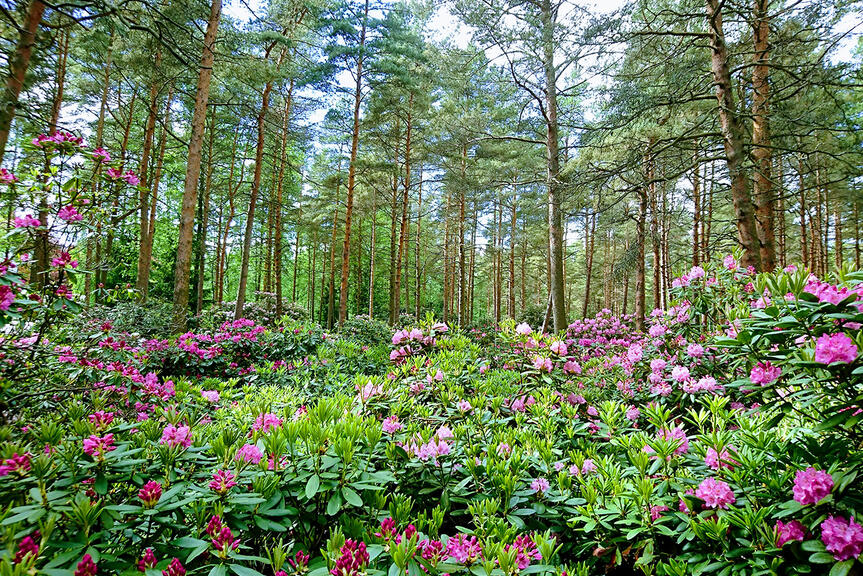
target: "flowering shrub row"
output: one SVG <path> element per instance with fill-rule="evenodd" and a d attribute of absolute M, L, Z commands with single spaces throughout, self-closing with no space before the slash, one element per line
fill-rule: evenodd
<path fill-rule="evenodd" d="M 591 574 L 615 570 L 660 574 L 849 573 L 860 570 L 863 546 L 860 431 L 863 391 L 860 275 L 850 274 L 825 282 L 793 268 L 773 275 L 753 275 L 730 258 L 718 267 L 694 268 L 674 284 L 675 305 L 652 313 L 646 333 L 607 312 L 572 324 L 564 334 L 537 334 L 528 324 L 504 324 L 489 345 L 431 319 L 389 335 L 387 343 L 354 342 L 302 324 L 268 328 L 244 320 L 170 339 L 137 340 L 103 324 L 77 340 L 54 342 L 56 378 L 74 382 L 77 390 L 44 400 L 60 410 L 46 413 L 42 404 L 20 404 L 0 430 L 0 520 L 7 548 L 0 556 L 0 572 L 12 574 L 238 574 L 341 576 L 397 574 Z"/>

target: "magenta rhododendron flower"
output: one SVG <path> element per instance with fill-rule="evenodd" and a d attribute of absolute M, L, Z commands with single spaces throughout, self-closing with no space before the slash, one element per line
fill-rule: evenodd
<path fill-rule="evenodd" d="M 364 573 L 364 570 L 370 559 L 365 542 L 358 542 L 348 538 L 340 550 L 340 556 L 336 561 L 335 566 L 330 571 L 331 576 L 358 576 Z"/>
<path fill-rule="evenodd" d="M 556 340 L 549 346 L 549 350 L 553 353 L 559 356 L 565 356 L 568 351 L 566 344 L 562 341 Z"/>
<path fill-rule="evenodd" d="M 68 222 L 80 221 L 84 218 L 77 210 L 74 206 L 69 205 L 60 209 L 57 214 L 58 218 Z"/>
<path fill-rule="evenodd" d="M 184 567 L 178 558 L 174 557 L 166 569 L 162 571 L 162 576 L 186 576 L 186 571 Z"/>
<path fill-rule="evenodd" d="M 266 433 L 275 428 L 281 427 L 283 423 L 282 419 L 275 414 L 271 413 L 263 413 L 258 415 L 252 427 L 252 431 L 259 431 Z"/>
<path fill-rule="evenodd" d="M 171 447 L 178 447 L 188 448 L 191 444 L 191 432 L 189 426 L 181 426 L 177 427 L 172 424 L 168 424 L 163 431 L 162 436 L 159 443 Z"/>
<path fill-rule="evenodd" d="M 210 489 L 219 494 L 224 494 L 228 492 L 232 486 L 236 486 L 235 476 L 232 472 L 220 469 L 213 473 L 213 478 L 209 484 Z"/>
<path fill-rule="evenodd" d="M 264 455 L 257 446 L 253 444 L 244 444 L 237 452 L 235 456 L 235 460 L 247 463 L 258 464 Z"/>
<path fill-rule="evenodd" d="M 39 554 L 39 544 L 36 542 L 41 539 L 40 531 L 35 531 L 33 534 L 26 536 L 20 541 L 18 549 L 12 562 L 17 565 L 33 559 L 37 558 Z"/>
<path fill-rule="evenodd" d="M 709 447 L 706 452 L 705 459 L 705 464 L 709 467 L 715 470 L 719 470 L 724 467 L 725 468 L 732 469 L 737 463 L 731 458 L 731 454 L 726 450 L 724 448 L 720 454 L 713 447 Z"/>
<path fill-rule="evenodd" d="M 85 554 L 78 564 L 74 572 L 74 576 L 96 576 L 98 572 L 98 569 L 90 554 Z"/>
<path fill-rule="evenodd" d="M 30 214 L 20 217 L 14 218 L 14 225 L 16 228 L 33 227 L 37 227 L 41 224 L 39 219 Z"/>
<path fill-rule="evenodd" d="M 482 551 L 481 546 L 476 536 L 468 536 L 460 532 L 459 534 L 448 539 L 446 547 L 448 558 L 453 559 L 462 564 L 469 566 L 481 558 L 482 558 Z"/>
<path fill-rule="evenodd" d="M 147 548 L 138 563 L 138 570 L 141 572 L 146 572 L 147 569 L 151 569 L 155 567 L 157 562 L 157 559 L 152 548 Z"/>
<path fill-rule="evenodd" d="M 544 493 L 549 490 L 550 486 L 549 481 L 544 478 L 536 478 L 530 483 L 530 488 L 535 492 L 540 493 Z"/>
<path fill-rule="evenodd" d="M 517 537 L 513 543 L 505 546 L 506 551 L 513 549 L 517 549 L 516 558 L 516 562 L 519 570 L 524 570 L 530 566 L 532 560 L 540 560 L 542 557 L 535 544 L 529 535 L 524 534 Z"/>
<path fill-rule="evenodd" d="M 16 176 L 4 168 L 0 168 L 0 184 L 7 185 L 12 184 L 19 180 Z"/>
<path fill-rule="evenodd" d="M 855 522 L 853 516 L 849 519 L 839 516 L 831 516 L 822 522 L 821 527 L 822 534 L 821 538 L 827 550 L 832 553 L 837 561 L 843 561 L 851 559 L 857 559 L 863 551 L 863 527 Z"/>
<path fill-rule="evenodd" d="M 798 471 L 795 476 L 793 491 L 794 499 L 801 504 L 805 505 L 817 503 L 831 493 L 834 483 L 832 476 L 828 473 L 824 471 L 815 469 L 814 467 L 808 467 L 807 469 Z"/>
<path fill-rule="evenodd" d="M 215 403 L 219 402 L 220 398 L 219 392 L 215 390 L 202 390 L 202 397 L 206 400 L 211 403 Z"/>
<path fill-rule="evenodd" d="M 398 416 L 390 416 L 383 420 L 382 424 L 382 428 L 384 432 L 390 433 L 394 433 L 402 429 L 404 425 L 399 422 Z"/>
<path fill-rule="evenodd" d="M 101 437 L 93 435 L 83 440 L 83 451 L 87 454 L 95 459 L 99 460 L 103 459 L 106 453 L 115 450 L 113 434 L 106 434 L 105 436 Z"/>
<path fill-rule="evenodd" d="M 517 334 L 524 336 L 530 335 L 532 332 L 530 325 L 526 323 L 521 323 L 517 325 L 515 330 Z"/>
<path fill-rule="evenodd" d="M 768 361 L 764 362 L 760 362 L 753 367 L 750 372 L 750 379 L 753 384 L 758 384 L 762 386 L 765 386 L 777 380 L 781 374 L 781 368 L 773 365 Z"/>
<path fill-rule="evenodd" d="M 834 334 L 825 334 L 818 338 L 815 349 L 815 361 L 824 364 L 831 364 L 835 362 L 849 363 L 854 361 L 859 353 L 856 345 L 852 339 L 846 334 L 841 332 Z"/>
<path fill-rule="evenodd" d="M 144 508 L 153 508 L 158 502 L 162 495 L 162 487 L 160 483 L 150 480 L 138 491 L 138 496 L 141 501 Z"/>
<path fill-rule="evenodd" d="M 655 521 L 662 517 L 662 513 L 669 510 L 668 506 L 662 505 L 654 505 L 649 508 L 651 520 Z"/>
<path fill-rule="evenodd" d="M 704 507 L 712 509 L 726 509 L 729 504 L 735 503 L 735 496 L 728 484 L 720 480 L 710 477 L 702 481 L 695 492 L 695 496 L 704 501 Z"/>
<path fill-rule="evenodd" d="M 781 547 L 786 543 L 790 541 L 804 541 L 806 530 L 802 523 L 797 520 L 793 520 L 787 524 L 779 520 L 776 524 L 777 540 L 776 547 Z"/>

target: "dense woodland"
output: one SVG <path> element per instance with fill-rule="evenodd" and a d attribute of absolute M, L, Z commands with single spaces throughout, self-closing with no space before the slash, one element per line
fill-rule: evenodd
<path fill-rule="evenodd" d="M 67 130 L 111 154 L 112 167 L 135 174 L 139 183 L 119 190 L 87 216 L 88 233 L 76 239 L 73 255 L 86 272 L 72 288 L 89 302 L 126 298 L 173 302 L 176 329 L 214 304 L 231 308 L 242 318 L 249 303 L 269 302 L 278 313 L 301 310 L 328 328 L 360 313 L 397 323 L 400 314 L 436 316 L 466 326 L 512 318 L 558 329 L 605 308 L 634 314 L 639 324 L 650 310 L 666 304 L 673 276 L 718 254 L 738 249 L 743 264 L 766 272 L 796 261 L 820 275 L 847 263 L 860 267 L 861 141 L 860 51 L 856 49 L 857 2 L 639 0 L 610 9 L 561 0 L 406 2 L 363 0 L 171 1 L 5 1 L 0 8 L 4 86 L 0 125 L 1 164 L 13 174 L 41 157 L 33 136 Z M 11 186 L 1 201 L 5 229 L 25 211 L 47 219 L 43 198 Z M 47 233 L 32 246 L 31 283 L 47 270 L 54 240 Z"/>

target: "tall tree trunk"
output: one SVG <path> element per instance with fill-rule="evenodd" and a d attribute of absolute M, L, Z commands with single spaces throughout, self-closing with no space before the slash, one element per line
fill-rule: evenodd
<path fill-rule="evenodd" d="M 340 161 L 337 171 L 336 195 L 333 213 L 333 226 L 331 236 L 329 262 L 329 279 L 327 305 L 327 329 L 333 329 L 335 318 L 335 247 L 337 239 L 338 210 L 340 201 L 341 167 Z"/>
<path fill-rule="evenodd" d="M 477 201 L 472 202 L 472 218 L 470 246 L 469 269 L 468 290 L 469 294 L 468 298 L 469 308 L 469 321 L 473 323 L 474 315 L 475 274 L 476 266 L 476 239 L 478 223 L 477 222 Z"/>
<path fill-rule="evenodd" d="M 255 162 L 248 212 L 246 221 L 238 292 L 234 314 L 235 320 L 243 317 L 244 307 L 246 295 L 252 238 L 254 227 L 254 219 L 257 201 L 260 192 L 263 157 L 265 142 L 265 123 L 273 81 L 269 79 L 266 84 L 262 95 L 261 106 L 257 118 L 257 140 Z M 278 61 L 277 69 L 281 67 L 286 52 L 283 48 Z M 275 44 L 270 44 L 265 53 L 265 59 L 269 57 L 271 51 Z"/>
<path fill-rule="evenodd" d="M 443 295 L 442 310 L 443 318 L 444 322 L 449 322 L 450 309 L 449 304 L 450 266 L 450 207 L 451 195 L 450 188 L 446 187 L 444 210 L 444 221 L 445 219 L 444 239 L 443 278 L 442 297 Z"/>
<path fill-rule="evenodd" d="M 105 70 L 99 111 L 96 130 L 96 141 L 95 148 L 101 148 L 103 141 L 104 122 L 110 85 L 110 73 L 112 61 L 112 52 L 113 30 L 108 42 L 105 66 Z M 88 273 L 85 276 L 85 294 L 86 304 L 89 306 L 91 302 L 93 272 L 98 262 L 94 253 L 100 242 L 97 234 L 95 238 L 89 234 L 86 241 L 86 269 Z M 97 180 L 97 191 L 101 189 L 102 184 L 101 180 Z M 97 170 L 101 171 L 101 165 Z"/>
<path fill-rule="evenodd" d="M 807 217 L 808 211 L 806 203 L 805 190 L 805 181 L 804 177 L 802 153 L 798 155 L 798 165 L 797 169 L 798 175 L 798 203 L 800 227 L 800 255 L 803 267 L 811 270 L 811 265 L 810 256 L 808 248 L 807 223 Z"/>
<path fill-rule="evenodd" d="M 508 310 L 507 315 L 514 319 L 516 314 L 515 309 L 515 293 L 516 289 L 515 282 L 515 262 L 516 242 L 517 208 L 517 174 L 513 179 L 513 191 L 510 216 L 510 239 L 509 262 Z"/>
<path fill-rule="evenodd" d="M 774 228 L 775 203 L 772 188 L 772 154 L 770 146 L 769 117 L 769 46 L 768 42 L 769 28 L 768 7 L 770 0 L 753 0 L 754 34 L 754 46 L 752 82 L 753 93 L 752 98 L 752 154 L 755 167 L 753 182 L 753 200 L 755 207 L 755 223 L 760 246 L 761 269 L 772 272 L 776 263 Z"/>
<path fill-rule="evenodd" d="M 375 271 L 376 243 L 377 207 L 377 194 L 373 190 L 372 195 L 372 213 L 371 232 L 370 247 L 369 270 L 369 276 L 368 291 L 369 295 L 368 310 L 368 314 L 370 318 L 374 318 L 374 293 Z"/>
<path fill-rule="evenodd" d="M 215 52 L 215 43 L 222 6 L 221 0 L 213 0 L 204 41 L 204 46 L 197 84 L 191 131 L 178 237 L 173 305 L 173 325 L 176 332 L 185 331 L 189 294 L 189 276 L 191 264 L 196 198 L 200 172 L 203 139 L 206 117 L 210 83 Z"/>
<path fill-rule="evenodd" d="M 157 209 L 158 191 L 160 183 L 166 146 L 168 128 L 170 121 L 173 90 L 169 89 L 164 115 L 163 128 L 160 135 L 158 152 L 154 174 L 150 189 L 148 222 L 146 228 L 147 233 L 146 240 L 140 248 L 141 252 L 140 258 L 147 264 L 142 269 L 139 262 L 139 274 L 138 279 L 140 283 L 139 290 L 143 301 L 147 301 L 148 293 L 149 279 L 152 263 L 152 256 Z"/>
<path fill-rule="evenodd" d="M 366 29 L 369 5 L 369 0 L 365 0 L 364 11 L 360 34 L 359 53 L 357 58 L 356 81 L 354 96 L 353 122 L 345 218 L 345 228 L 342 259 L 342 265 L 339 304 L 339 325 L 343 324 L 347 316 L 347 305 L 349 272 L 350 242 L 351 224 L 353 213 L 353 207 L 356 173 L 356 163 L 359 141 L 359 115 L 362 96 L 363 64 L 365 53 Z"/>
<path fill-rule="evenodd" d="M 718 104 L 721 131 L 731 185 L 731 194 L 735 215 L 738 240 L 744 251 L 742 262 L 744 266 L 753 266 L 757 269 L 761 269 L 760 245 L 756 228 L 753 201 L 748 189 L 744 163 L 744 133 L 740 116 L 737 114 L 729 65 L 729 60 L 724 33 L 721 9 L 722 0 L 706 0 L 707 16 L 711 39 L 711 66 Z"/>
<path fill-rule="evenodd" d="M 407 250 L 408 214 L 409 191 L 411 179 L 411 167 L 410 163 L 411 155 L 412 111 L 414 97 L 412 93 L 409 96 L 409 101 L 406 119 L 406 134 L 404 160 L 404 170 L 402 204 L 402 210 L 398 244 L 398 253 L 396 267 L 396 275 L 394 285 L 395 298 L 398 304 L 401 288 L 403 259 L 406 259 Z M 410 304 L 406 301 L 407 308 L 410 309 Z"/>
<path fill-rule="evenodd" d="M 591 286 L 591 280 L 593 269 L 593 261 L 595 241 L 596 216 L 595 212 L 585 213 L 585 263 L 586 267 L 585 274 L 585 291 L 582 310 L 582 319 L 587 317 Z"/>
<path fill-rule="evenodd" d="M 301 207 L 298 212 L 296 225 L 295 226 L 296 235 L 295 244 L 295 250 L 293 262 L 292 287 L 292 303 L 297 303 L 297 273 L 299 265 L 299 250 L 301 238 L 300 231 L 300 225 L 302 221 L 301 216 Z"/>
<path fill-rule="evenodd" d="M 213 157 L 213 148 L 215 133 L 215 107 L 213 107 L 213 115 L 209 130 L 210 130 L 207 158 L 207 168 L 200 214 L 198 219 L 199 223 L 196 262 L 197 273 L 196 278 L 196 290 L 195 311 L 196 317 L 201 315 L 203 304 L 207 234 L 209 223 L 210 200 L 213 174 L 215 166 L 215 161 Z"/>
<path fill-rule="evenodd" d="M 467 183 L 466 171 L 467 165 L 467 143 L 462 144 L 461 167 L 461 180 L 458 192 L 459 196 L 459 216 L 457 224 L 458 236 L 458 293 L 457 300 L 458 322 L 459 326 L 465 326 L 466 313 L 466 277 L 465 230 L 466 183 Z"/>
<path fill-rule="evenodd" d="M 543 53 L 543 65 L 545 76 L 545 99 L 547 170 L 546 181 L 548 201 L 548 223 L 550 262 L 550 289 L 554 332 L 566 329 L 565 298 L 563 264 L 563 228 L 561 206 L 561 186 L 559 180 L 559 141 L 557 111 L 557 69 L 554 62 L 554 18 L 551 0 L 541 0 L 541 10 Z"/>
<path fill-rule="evenodd" d="M 422 194 L 423 172 L 421 163 L 419 170 L 417 219 L 415 241 L 415 301 L 416 317 L 419 321 L 422 306 L 421 289 L 421 267 L 420 263 L 421 237 L 422 209 Z"/>
<path fill-rule="evenodd" d="M 283 314 L 282 255 L 283 230 L 282 221 L 283 183 L 286 164 L 287 142 L 290 115 L 294 85 L 294 77 L 289 80 L 289 87 L 286 97 L 282 130 L 281 153 L 276 195 L 275 218 L 275 244 L 274 257 L 276 304 L 276 318 L 281 318 Z"/>
<path fill-rule="evenodd" d="M 55 132 L 59 123 L 59 119 L 61 111 L 64 94 L 64 90 L 70 39 L 71 34 L 68 28 L 60 32 L 60 36 L 58 40 L 58 60 L 56 90 L 52 105 L 51 118 L 49 124 L 49 133 Z"/>
<path fill-rule="evenodd" d="M 698 153 L 696 152 L 694 156 L 694 166 L 691 179 L 693 190 L 693 200 L 694 204 L 693 219 L 692 263 L 693 267 L 700 264 L 700 243 L 701 241 L 699 232 L 701 224 L 701 194 L 700 167 L 698 161 Z"/>
<path fill-rule="evenodd" d="M 639 209 L 636 221 L 637 246 L 636 267 L 635 306 L 635 320 L 637 329 L 643 332 L 645 325 L 646 287 L 646 270 L 645 255 L 646 233 L 646 223 L 648 208 L 648 191 L 646 187 L 639 187 Z"/>
<path fill-rule="evenodd" d="M 157 104 L 160 83 L 157 76 L 161 61 L 161 51 L 156 51 L 155 62 L 152 74 L 149 97 L 148 114 L 145 130 L 143 147 L 139 170 L 140 183 L 139 188 L 139 244 L 136 283 L 136 288 L 140 301 L 146 302 L 147 298 L 150 261 L 147 257 L 145 247 L 148 243 L 149 231 L 149 202 L 150 198 L 149 177 L 149 161 L 155 133 L 156 118 L 158 113 Z M 170 106 L 170 98 L 167 105 Z"/>
<path fill-rule="evenodd" d="M 19 36 L 14 52 L 9 61 L 9 74 L 6 80 L 2 101 L 0 101 L 0 164 L 3 160 L 12 124 L 29 65 L 36 39 L 36 35 L 46 6 L 41 0 L 31 0 L 27 13 L 27 20 L 20 29 Z"/>

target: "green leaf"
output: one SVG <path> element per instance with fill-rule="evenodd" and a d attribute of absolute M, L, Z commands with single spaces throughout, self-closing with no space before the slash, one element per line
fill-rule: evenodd
<path fill-rule="evenodd" d="M 316 475 L 312 475 L 307 482 L 305 488 L 305 494 L 307 499 L 312 499 L 316 495 L 319 490 L 320 486 L 320 478 Z"/>
<path fill-rule="evenodd" d="M 225 566 L 220 564 L 213 567 L 210 572 L 208 576 L 227 576 L 227 570 Z"/>
<path fill-rule="evenodd" d="M 231 564 L 230 568 L 233 572 L 239 576 L 264 576 L 261 573 L 251 568 L 240 565 L 235 564 Z"/>
<path fill-rule="evenodd" d="M 355 507 L 363 507 L 363 502 L 359 495 L 351 487 L 346 486 L 342 488 L 342 493 L 346 501 L 350 504 Z"/>
<path fill-rule="evenodd" d="M 334 491 L 331 496 L 328 502 L 326 511 L 327 515 L 333 516 L 338 513 L 341 508 L 342 502 L 342 497 L 340 491 Z"/>
<path fill-rule="evenodd" d="M 810 562 L 820 564 L 824 564 L 833 563 L 835 560 L 832 554 L 825 552 L 817 552 L 810 555 L 809 560 Z"/>
<path fill-rule="evenodd" d="M 851 559 L 843 562 L 839 562 L 834 565 L 830 571 L 829 576 L 845 576 L 849 573 L 855 562 L 855 560 Z"/>

